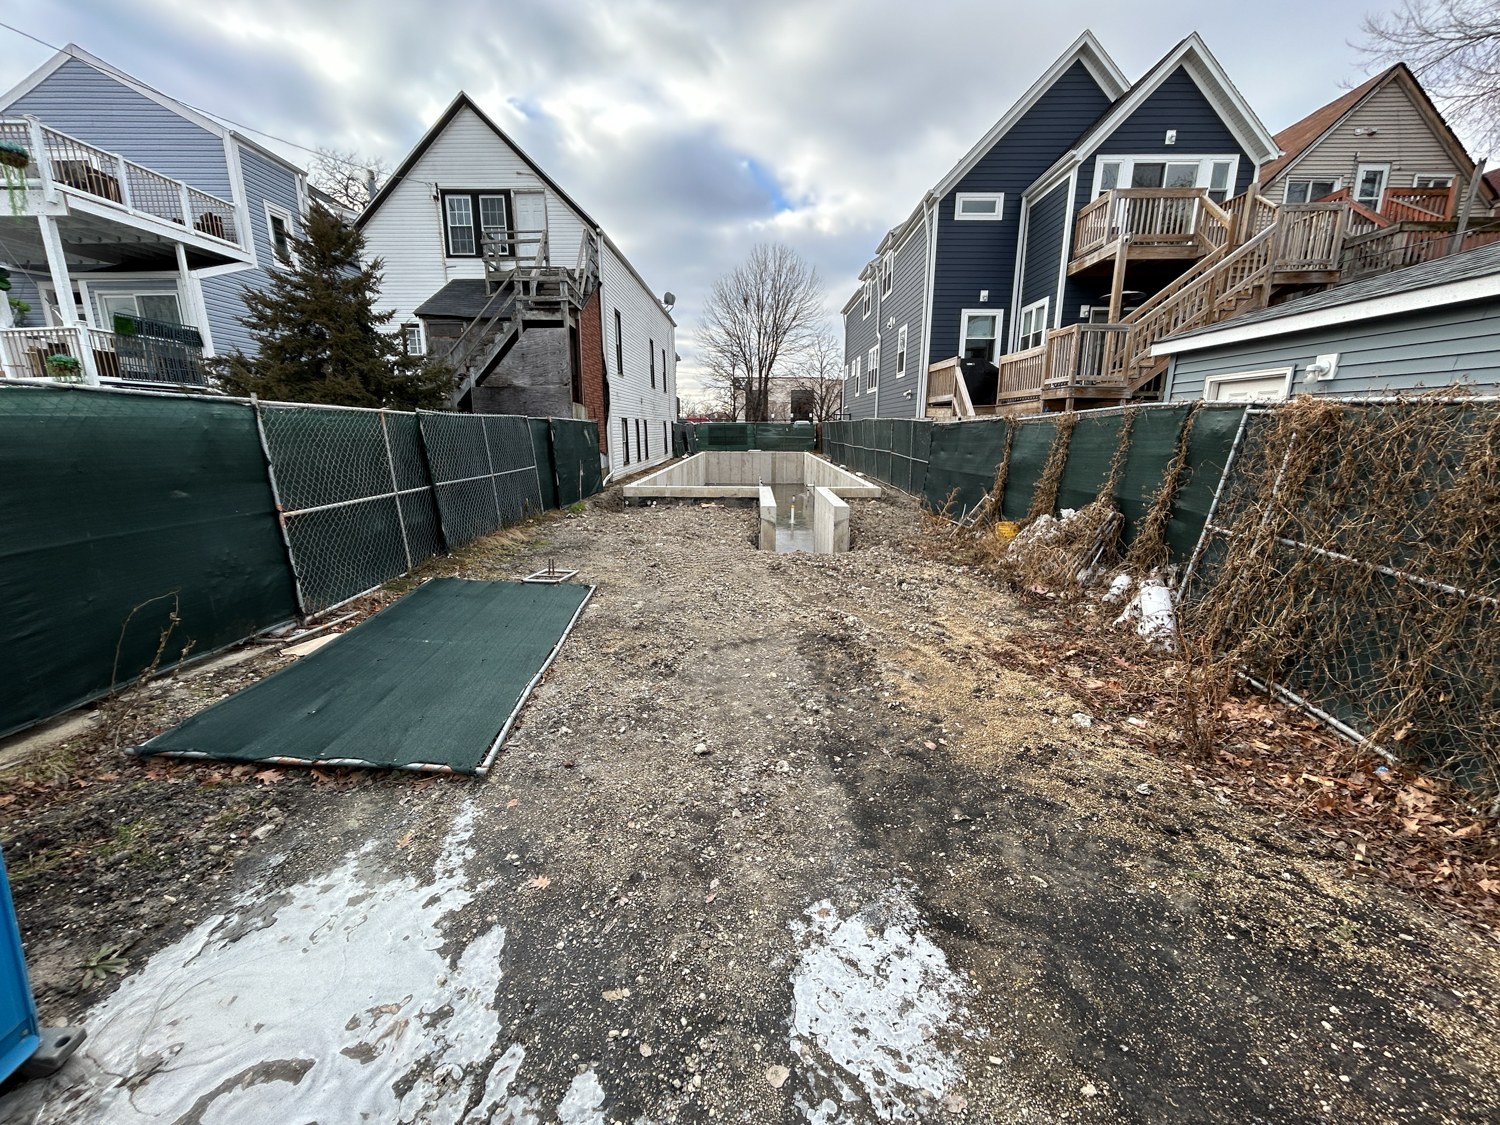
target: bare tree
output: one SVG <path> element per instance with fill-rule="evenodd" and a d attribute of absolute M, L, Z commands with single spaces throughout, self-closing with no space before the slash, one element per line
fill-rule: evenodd
<path fill-rule="evenodd" d="M 382 157 L 367 157 L 352 151 L 345 152 L 329 148 L 319 148 L 311 164 L 309 180 L 313 185 L 327 194 L 341 205 L 357 213 L 363 210 L 373 195 L 375 189 L 389 174 L 389 168 Z"/>
<path fill-rule="evenodd" d="M 700 332 L 698 343 L 700 361 L 704 369 L 703 384 L 710 412 L 725 415 L 728 420 L 739 420 L 744 403 L 745 377 L 731 348 L 718 336 L 707 338 Z"/>
<path fill-rule="evenodd" d="M 754 247 L 745 262 L 717 281 L 704 304 L 697 341 L 712 383 L 727 385 L 731 408 L 742 402 L 746 421 L 765 421 L 769 408 L 770 381 L 805 345 L 822 316 L 822 286 L 816 270 L 791 248 L 782 244 L 761 244 Z"/>
<path fill-rule="evenodd" d="M 814 420 L 820 422 L 830 420 L 841 410 L 843 390 L 842 343 L 836 334 L 826 328 L 809 337 L 799 354 L 797 365 L 799 369 L 794 379 L 793 387 L 812 393 Z"/>
<path fill-rule="evenodd" d="M 1492 0 L 1404 0 L 1400 8 L 1385 16 L 1367 16 L 1361 25 L 1367 39 L 1359 48 L 1380 64 L 1406 63 L 1456 128 L 1481 150 L 1491 150 L 1500 139 L 1500 6 Z"/>

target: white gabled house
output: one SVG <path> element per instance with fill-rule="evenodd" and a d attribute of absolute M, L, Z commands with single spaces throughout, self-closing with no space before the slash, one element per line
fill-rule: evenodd
<path fill-rule="evenodd" d="M 666 460 L 671 453 L 671 423 L 677 417 L 675 321 L 602 228 L 464 93 L 459 94 L 376 193 L 356 222 L 365 234 L 367 256 L 384 262 L 379 308 L 392 308 L 408 349 L 449 359 L 465 375 L 454 405 L 472 412 L 589 418 L 600 422 L 601 452 L 611 473 Z"/>

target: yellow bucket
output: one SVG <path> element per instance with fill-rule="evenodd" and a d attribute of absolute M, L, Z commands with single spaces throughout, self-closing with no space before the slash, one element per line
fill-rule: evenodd
<path fill-rule="evenodd" d="M 1002 542 L 1009 542 L 1016 537 L 1020 529 L 1020 523 L 1012 521 L 1001 521 L 996 523 L 995 530 L 996 538 Z"/>

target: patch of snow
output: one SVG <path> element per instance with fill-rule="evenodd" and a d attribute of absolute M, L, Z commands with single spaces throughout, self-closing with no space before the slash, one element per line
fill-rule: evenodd
<path fill-rule="evenodd" d="M 1103 595 L 1101 600 L 1106 604 L 1113 604 L 1124 598 L 1133 584 L 1133 580 L 1129 574 L 1122 573 L 1115 576 L 1111 581 L 1108 591 Z"/>
<path fill-rule="evenodd" d="M 605 1098 L 605 1093 L 594 1071 L 590 1068 L 574 1078 L 558 1107 L 559 1125 L 605 1125 L 605 1118 L 601 1108 Z"/>
<path fill-rule="evenodd" d="M 1114 623 L 1117 627 L 1133 625 L 1137 634 L 1150 640 L 1169 650 L 1173 647 L 1176 630 L 1175 610 L 1171 592 L 1160 580 L 1147 579 L 1141 585 L 1134 596 Z"/>
<path fill-rule="evenodd" d="M 534 1124 L 541 1111 L 508 1091 L 526 1055 L 519 1045 L 506 1046 L 494 1005 L 506 930 L 498 925 L 472 939 L 457 960 L 440 952 L 450 940 L 444 921 L 476 897 L 465 872 L 476 813 L 467 805 L 455 820 L 429 880 L 370 872 L 369 846 L 326 873 L 271 896 L 245 896 L 229 914 L 206 919 L 172 947 L 161 950 L 90 1014 L 87 1039 L 71 1063 L 51 1079 L 29 1083 L 0 1101 L 0 1121 L 27 1121 L 30 1125 L 199 1121 L 203 1124 L 319 1121 L 321 1125 L 381 1121 L 410 1125 L 455 1125 L 480 1122 Z M 475 1090 L 484 1091 L 474 1113 L 464 1113 Z"/>
<path fill-rule="evenodd" d="M 794 1101 L 812 1125 L 828 1125 L 866 1118 L 852 1103 L 865 1102 L 880 1121 L 913 1121 L 963 1077 L 958 1057 L 938 1043 L 939 1036 L 957 1022 L 966 988 L 939 948 L 921 931 L 919 914 L 906 893 L 898 889 L 846 919 L 826 900 L 811 907 L 791 927 L 803 954 L 792 977 L 794 1007 L 789 1045 L 801 1061 L 800 1076 L 809 1088 L 810 1100 L 799 1091 Z M 863 1093 L 844 1080 L 846 1074 Z"/>

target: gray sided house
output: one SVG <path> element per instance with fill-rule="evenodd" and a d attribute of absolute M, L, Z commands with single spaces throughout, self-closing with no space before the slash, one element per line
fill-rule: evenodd
<path fill-rule="evenodd" d="M 289 237 L 299 232 L 309 193 L 303 171 L 238 133 L 70 45 L 0 98 L 0 137 L 29 158 L 7 208 L 0 210 L 0 263 L 11 271 L 12 295 L 31 307 L 22 318 L 0 307 L 0 356 L 7 379 L 65 375 L 91 382 L 205 384 L 201 357 L 254 348 L 242 323 L 245 290 L 268 286 L 269 271 L 290 260 Z"/>
<path fill-rule="evenodd" d="M 1203 198 L 1218 204 L 1246 188 L 1260 163 L 1278 152 L 1270 136 L 1196 34 L 1182 41 L 1130 87 L 1091 34 L 1085 33 L 926 198 L 905 224 L 888 234 L 845 309 L 846 409 L 851 417 L 961 415 L 995 410 L 1001 356 L 1040 348 L 1047 333 L 1079 324 L 1115 323 L 1214 249 L 1195 229 L 1169 232 L 1176 242 L 1133 248 L 1119 234 L 1171 211 L 1190 227 L 1204 218 Z M 909 383 L 897 372 L 902 354 L 917 367 Z M 926 277 L 912 278 L 909 259 L 920 258 Z M 908 352 L 900 350 L 901 325 L 907 325 Z M 1038 386 L 1031 386 L 1031 409 L 1037 409 Z M 965 378 L 955 380 L 952 366 L 961 365 Z M 879 361 L 871 387 L 870 359 Z"/>
<path fill-rule="evenodd" d="M 1176 400 L 1203 398 L 1214 401 L 1279 400 L 1295 393 L 1358 397 L 1430 391 L 1448 387 L 1486 395 L 1500 394 L 1500 244 L 1474 250 L 1317 293 L 1159 342 L 1155 354 L 1170 357 L 1165 397 Z"/>

